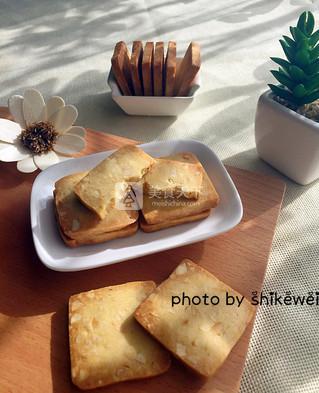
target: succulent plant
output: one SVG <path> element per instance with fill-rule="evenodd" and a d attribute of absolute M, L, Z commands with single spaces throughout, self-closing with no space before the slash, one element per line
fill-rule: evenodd
<path fill-rule="evenodd" d="M 281 67 L 277 70 L 272 70 L 271 72 L 281 85 L 268 84 L 274 94 L 298 107 L 305 104 L 313 102 L 319 98 L 319 29 L 314 32 L 315 20 L 312 13 L 309 11 L 301 13 L 296 27 L 290 27 L 291 37 L 284 35 L 280 43 L 287 59 L 272 57 L 270 58 Z"/>

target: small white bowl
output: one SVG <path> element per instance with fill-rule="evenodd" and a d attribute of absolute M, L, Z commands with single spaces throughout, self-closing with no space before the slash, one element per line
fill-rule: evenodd
<path fill-rule="evenodd" d="M 131 115 L 154 116 L 177 116 L 186 110 L 193 100 L 195 93 L 200 87 L 199 71 L 194 80 L 188 96 L 184 97 L 169 97 L 161 96 L 163 97 L 151 96 L 123 96 L 116 82 L 112 69 L 110 69 L 108 80 L 108 84 L 111 88 L 113 100 L 117 103 L 126 114 Z"/>

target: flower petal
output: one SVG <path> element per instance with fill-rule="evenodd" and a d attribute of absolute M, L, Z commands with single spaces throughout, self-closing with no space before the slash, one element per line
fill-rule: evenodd
<path fill-rule="evenodd" d="M 78 112 L 76 108 L 72 105 L 67 105 L 62 108 L 53 114 L 48 120 L 49 121 L 53 124 L 55 128 L 58 133 L 62 134 L 66 131 L 72 126 L 76 119 L 78 115 Z"/>
<path fill-rule="evenodd" d="M 79 152 L 84 149 L 86 144 L 84 139 L 76 135 L 71 135 L 73 134 L 66 133 L 66 134 L 59 136 L 55 145 L 54 144 L 54 149 L 57 153 L 65 155 L 70 155 L 75 154 Z"/>
<path fill-rule="evenodd" d="M 60 109 L 65 106 L 65 103 L 62 97 L 57 96 L 53 96 L 47 101 L 46 106 L 46 111 L 47 119 L 48 119 L 56 112 Z"/>
<path fill-rule="evenodd" d="M 14 141 L 18 136 L 21 132 L 21 128 L 19 124 L 15 122 L 5 119 L 0 119 L 0 141 L 1 141 L 9 143 L 14 143 Z"/>
<path fill-rule="evenodd" d="M 41 121 L 45 121 L 46 119 L 45 111 L 46 109 L 44 100 L 42 94 L 38 90 L 34 89 L 27 89 L 24 93 L 23 110 L 24 118 L 27 125 Z"/>
<path fill-rule="evenodd" d="M 7 148 L 9 146 L 7 145 L 9 144 L 5 143 L 0 142 L 0 151 Z"/>
<path fill-rule="evenodd" d="M 66 161 L 72 159 L 74 159 L 74 157 L 61 155 L 57 153 L 58 157 L 59 157 L 59 161 L 61 162 Z"/>
<path fill-rule="evenodd" d="M 59 162 L 60 161 L 58 156 L 54 151 L 50 151 L 50 152 L 43 154 L 39 155 L 35 155 L 33 158 L 36 165 L 39 169 L 43 170 L 50 166 L 55 164 Z"/>
<path fill-rule="evenodd" d="M 37 166 L 35 164 L 32 156 L 29 157 L 17 162 L 17 169 L 21 172 L 25 173 L 29 173 L 34 172 L 37 168 Z"/>
<path fill-rule="evenodd" d="M 18 161 L 26 158 L 30 156 L 31 155 L 29 151 L 22 146 L 18 145 L 6 144 L 1 144 L 0 151 L 0 161 L 9 162 Z"/>
<path fill-rule="evenodd" d="M 15 121 L 20 124 L 21 128 L 26 128 L 26 125 L 23 112 L 23 104 L 24 98 L 20 95 L 13 95 L 13 96 L 9 98 L 8 103 L 9 110 Z"/>
<path fill-rule="evenodd" d="M 85 128 L 78 126 L 73 126 L 67 131 L 67 135 L 68 134 L 76 135 L 80 137 L 85 138 L 86 134 L 86 132 Z"/>

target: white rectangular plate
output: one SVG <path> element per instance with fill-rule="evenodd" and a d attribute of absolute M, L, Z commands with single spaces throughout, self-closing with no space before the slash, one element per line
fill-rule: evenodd
<path fill-rule="evenodd" d="M 112 150 L 62 162 L 51 167 L 39 174 L 33 185 L 31 196 L 31 223 L 35 248 L 40 259 L 47 268 L 59 271 L 78 271 L 112 264 L 142 256 L 204 240 L 230 230 L 240 222 L 243 210 L 239 195 L 226 169 L 213 151 L 205 145 L 199 142 L 191 140 L 177 140 L 173 141 L 156 142 L 140 145 L 143 150 L 154 157 L 165 156 L 180 152 L 192 152 L 198 157 L 214 184 L 220 197 L 220 202 L 217 208 L 213 209 L 209 217 L 200 221 L 181 225 L 152 233 L 145 233 L 140 230 L 133 236 L 114 240 L 100 244 L 70 248 L 65 245 L 59 235 L 54 213 L 53 192 L 55 182 L 64 176 L 93 168 L 102 160 L 112 153 Z"/>

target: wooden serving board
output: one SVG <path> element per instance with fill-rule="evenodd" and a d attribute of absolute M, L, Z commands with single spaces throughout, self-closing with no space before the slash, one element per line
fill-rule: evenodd
<path fill-rule="evenodd" d="M 22 174 L 16 171 L 16 163 L 0 163 L 1 174 L 0 179 L 0 339 L 0 393 L 67 393 L 80 391 L 71 383 L 70 376 L 68 342 L 67 305 L 69 296 L 74 293 L 135 280 L 154 280 L 158 283 L 165 279 L 184 256 L 199 263 L 249 299 L 252 291 L 261 291 L 272 240 L 285 188 L 284 182 L 275 178 L 230 167 L 228 169 L 240 193 L 244 208 L 244 218 L 236 228 L 227 233 L 205 241 L 172 250 L 93 270 L 71 273 L 62 273 L 51 271 L 44 267 L 37 257 L 33 245 L 30 226 L 29 209 L 30 191 L 36 174 Z M 224 364 L 212 379 L 206 380 L 196 376 L 175 360 L 167 374 L 146 380 L 122 383 L 97 390 L 106 393 L 238 393 L 239 386 L 252 329 L 251 324 Z M 89 130 L 86 154 L 118 147 L 126 143 L 136 143 L 130 140 Z M 0 117 L 8 116 L 4 108 L 0 113 Z"/>

